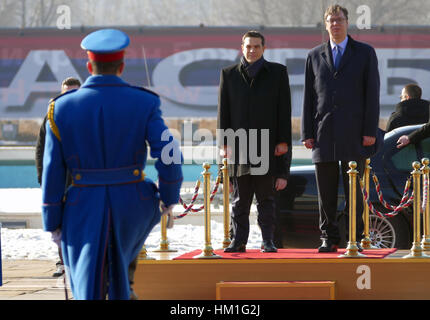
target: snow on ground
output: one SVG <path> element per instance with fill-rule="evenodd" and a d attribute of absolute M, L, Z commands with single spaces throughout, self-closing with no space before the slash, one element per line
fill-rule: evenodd
<path fill-rule="evenodd" d="M 45 232 L 41 229 L 15 229 L 1 228 L 1 247 L 2 259 L 57 260 L 58 258 L 58 250 L 56 244 L 51 241 L 51 236 L 49 232 Z M 205 245 L 204 226 L 186 225 L 174 225 L 172 229 L 167 229 L 167 236 L 170 248 L 177 250 L 179 254 L 198 249 L 203 249 Z M 224 237 L 224 231 L 223 224 L 215 221 L 211 221 L 211 242 L 213 249 L 217 249 L 221 248 Z M 145 244 L 149 255 L 151 255 L 151 251 L 159 248 L 161 236 L 160 225 L 158 224 L 153 230 L 148 237 Z M 261 244 L 261 232 L 258 226 L 251 224 L 247 248 L 258 248 Z"/>

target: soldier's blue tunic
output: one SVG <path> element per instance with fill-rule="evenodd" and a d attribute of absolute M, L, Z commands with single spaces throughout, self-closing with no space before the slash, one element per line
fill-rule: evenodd
<path fill-rule="evenodd" d="M 164 164 L 161 160 L 163 146 L 178 151 L 179 145 L 161 139 L 162 134 L 167 128 L 161 116 L 159 97 L 151 92 L 131 86 L 115 75 L 97 75 L 89 77 L 80 89 L 63 95 L 56 99 L 50 109 L 52 119 L 47 122 L 45 151 L 43 162 L 43 204 L 42 213 L 44 230 L 51 231 L 61 228 L 63 257 L 70 281 L 74 299 L 102 299 L 103 270 L 107 260 L 109 268 L 109 299 L 129 299 L 128 266 L 138 254 L 151 230 L 160 220 L 159 199 L 167 206 L 178 202 L 182 176 L 181 163 Z M 146 177 L 143 181 L 141 174 L 147 160 L 147 144 L 153 158 L 157 159 L 155 165 L 159 175 L 158 187 Z M 64 197 L 66 169 L 71 172 L 74 184 Z"/>

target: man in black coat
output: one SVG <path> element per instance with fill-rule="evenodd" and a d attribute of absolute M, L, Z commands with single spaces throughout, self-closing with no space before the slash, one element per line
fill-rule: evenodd
<path fill-rule="evenodd" d="M 287 183 L 287 169 L 285 165 L 285 155 L 291 146 L 291 103 L 289 81 L 286 67 L 280 64 L 268 62 L 263 57 L 265 47 L 264 36 L 256 31 L 249 31 L 242 38 L 242 57 L 240 63 L 223 69 L 220 78 L 220 84 L 218 110 L 218 130 L 223 133 L 218 138 L 218 143 L 229 160 L 229 173 L 233 187 L 232 217 L 232 232 L 233 240 L 225 252 L 245 252 L 249 233 L 249 215 L 254 193 L 257 199 L 258 223 L 262 232 L 262 252 L 276 252 L 277 250 L 273 242 L 275 223 L 275 190 L 281 190 L 285 188 Z"/>
<path fill-rule="evenodd" d="M 386 130 L 388 132 L 396 128 L 409 125 L 420 124 L 428 122 L 429 118 L 429 102 L 425 100 L 421 99 L 422 89 L 418 85 L 414 84 L 407 84 L 402 90 L 400 98 L 401 98 L 401 102 L 396 105 L 395 110 L 391 115 L 387 123 Z"/>
<path fill-rule="evenodd" d="M 41 186 L 42 182 L 43 159 L 45 143 L 46 129 L 47 116 L 46 115 L 40 128 L 39 134 L 36 142 L 35 155 L 35 161 L 37 172 L 37 176 L 38 182 Z M 61 94 L 62 94 L 70 90 L 78 89 L 82 85 L 78 79 L 71 77 L 67 77 L 69 78 L 64 79 L 61 86 Z M 66 184 L 67 188 L 71 183 L 71 178 L 68 177 Z"/>
<path fill-rule="evenodd" d="M 348 21 L 348 10 L 338 5 L 332 5 L 326 11 L 324 17 L 326 27 L 330 40 L 310 51 L 306 60 L 304 101 L 302 119 L 302 141 L 307 148 L 312 149 L 312 159 L 315 164 L 316 178 L 319 196 L 320 225 L 322 244 L 319 248 L 319 252 L 336 252 L 340 241 L 340 234 L 336 215 L 337 209 L 337 194 L 340 168 L 348 207 L 349 188 L 348 183 L 349 178 L 347 173 L 349 161 L 357 161 L 357 171 L 363 172 L 365 160 L 374 153 L 379 119 L 379 90 L 380 86 L 377 57 L 374 49 L 369 45 L 356 41 L 347 35 Z M 357 241 L 362 238 L 363 227 L 362 214 L 363 208 L 361 192 L 357 192 Z M 358 247 L 359 252 L 363 249 Z M 339 160 L 341 164 L 339 169 Z"/>
<path fill-rule="evenodd" d="M 40 128 L 40 129 L 36 144 L 35 153 L 35 161 L 37 172 L 37 178 L 40 185 L 42 184 L 43 160 L 45 144 L 46 128 L 47 117 L 46 115 Z M 77 89 L 82 85 L 78 79 L 70 77 L 63 80 L 61 87 L 61 94 L 71 90 Z M 62 258 L 61 245 L 58 245 L 59 256 L 60 260 L 56 264 L 57 270 L 53 273 L 52 277 L 59 277 L 64 274 L 64 266 Z M 70 187 L 72 180 L 70 176 L 71 175 L 67 175 L 66 183 L 65 188 Z"/>

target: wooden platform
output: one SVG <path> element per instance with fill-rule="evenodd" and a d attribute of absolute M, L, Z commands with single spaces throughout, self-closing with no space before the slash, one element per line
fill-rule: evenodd
<path fill-rule="evenodd" d="M 140 260 L 136 271 L 134 288 L 140 299 L 175 300 L 215 300 L 217 292 L 216 287 L 227 282 L 244 282 L 257 284 L 259 282 L 329 282 L 334 283 L 334 295 L 336 299 L 346 299 L 350 300 L 359 299 L 430 299 L 430 259 L 401 259 L 410 252 L 406 250 L 397 252 L 383 259 L 252 259 L 236 260 L 232 259 L 186 260 L 170 260 L 179 253 L 147 253 L 158 260 Z M 282 299 L 300 299 L 300 295 L 286 295 Z M 253 299 L 243 295 L 244 299 Z"/>

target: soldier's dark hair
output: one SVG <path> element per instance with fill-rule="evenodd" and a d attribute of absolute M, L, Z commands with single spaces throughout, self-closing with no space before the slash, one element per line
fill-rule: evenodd
<path fill-rule="evenodd" d="M 265 39 L 263 35 L 258 31 L 252 30 L 250 30 L 243 35 L 242 40 L 242 44 L 244 43 L 245 39 L 246 38 L 251 37 L 256 38 L 260 38 L 262 42 L 262 46 L 264 47 L 265 43 Z"/>
<path fill-rule="evenodd" d="M 91 65 L 92 63 L 93 72 L 96 74 L 116 74 L 121 65 L 123 61 L 123 59 L 109 62 L 107 62 L 94 61 L 90 60 Z"/>
<path fill-rule="evenodd" d="M 73 77 L 69 77 L 65 79 L 62 82 L 61 86 L 81 86 L 81 81 L 80 83 L 79 79 Z"/>
<path fill-rule="evenodd" d="M 420 99 L 422 95 L 422 90 L 418 85 L 414 84 L 408 84 L 403 88 L 405 89 L 405 93 L 412 99 Z"/>
<path fill-rule="evenodd" d="M 337 4 L 334 5 L 332 5 L 327 8 L 324 15 L 324 21 L 326 22 L 328 16 L 331 15 L 338 14 L 342 11 L 344 15 L 347 21 L 348 21 L 348 10 L 345 8 Z"/>

